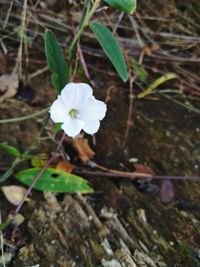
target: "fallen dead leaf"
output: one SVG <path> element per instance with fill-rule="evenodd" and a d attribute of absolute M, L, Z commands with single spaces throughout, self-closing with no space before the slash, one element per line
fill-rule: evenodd
<path fill-rule="evenodd" d="M 72 145 L 74 149 L 75 149 L 78 154 L 79 159 L 83 162 L 81 163 L 87 164 L 90 160 L 95 154 L 95 153 L 90 147 L 86 138 L 81 139 L 76 139 L 66 138 L 65 141 Z"/>
<path fill-rule="evenodd" d="M 155 51 L 159 50 L 159 46 L 154 44 L 150 45 L 145 45 L 142 49 L 144 54 L 148 55 L 149 57 L 153 52 L 157 52 Z"/>
<path fill-rule="evenodd" d="M 3 94 L 0 97 L 0 102 L 8 98 L 10 98 L 14 96 L 17 92 L 19 85 L 19 80 L 17 75 L 15 74 L 5 74 L 0 77 L 0 94 Z"/>
<path fill-rule="evenodd" d="M 73 146 L 76 150 L 80 159 L 84 164 L 88 163 L 88 162 L 95 154 L 95 153 L 90 147 L 88 143 L 88 140 L 84 138 L 82 139 L 74 139 Z"/>
<path fill-rule="evenodd" d="M 68 162 L 64 161 L 59 161 L 57 165 L 56 164 L 56 169 L 57 169 L 70 173 L 73 171 L 74 167 L 74 165 Z"/>
<path fill-rule="evenodd" d="M 27 189 L 21 186 L 17 186 L 13 185 L 11 186 L 5 186 L 1 187 L 2 190 L 7 200 L 12 204 L 16 206 L 19 205 L 27 190 L 25 190 Z M 26 199 L 27 201 L 29 200 L 27 199 Z"/>

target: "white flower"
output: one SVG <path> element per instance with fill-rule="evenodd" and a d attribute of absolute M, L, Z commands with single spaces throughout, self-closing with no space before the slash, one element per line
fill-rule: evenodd
<path fill-rule="evenodd" d="M 101 101 L 95 99 L 92 88 L 87 84 L 83 83 L 68 83 L 61 92 L 62 93 L 58 97 L 53 103 L 50 109 L 50 116 L 52 120 L 56 123 L 62 123 L 61 127 L 68 136 L 73 137 L 77 136 L 81 132 L 82 128 L 86 133 L 90 134 L 94 134 L 98 131 L 100 126 L 100 122 L 105 116 L 107 108 L 105 103 Z"/>

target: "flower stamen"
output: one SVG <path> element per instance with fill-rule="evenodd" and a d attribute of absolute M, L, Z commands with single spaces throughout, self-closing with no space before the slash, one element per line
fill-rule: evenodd
<path fill-rule="evenodd" d="M 78 118 L 78 110 L 76 109 L 71 109 L 69 112 L 69 116 L 70 114 L 71 118 L 75 119 Z"/>

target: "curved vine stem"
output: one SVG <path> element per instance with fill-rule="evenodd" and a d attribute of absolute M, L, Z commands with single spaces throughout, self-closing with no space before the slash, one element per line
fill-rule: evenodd
<path fill-rule="evenodd" d="M 22 121 L 34 118 L 41 115 L 46 113 L 49 109 L 49 106 L 48 108 L 38 111 L 29 115 L 23 116 L 21 117 L 11 118 L 0 120 L 0 124 L 7 123 L 19 122 Z"/>

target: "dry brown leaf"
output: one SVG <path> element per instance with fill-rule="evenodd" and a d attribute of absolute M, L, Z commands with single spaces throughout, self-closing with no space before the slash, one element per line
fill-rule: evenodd
<path fill-rule="evenodd" d="M 75 150 L 77 151 L 79 159 L 85 164 L 89 162 L 88 161 L 95 155 L 95 153 L 90 147 L 88 143 L 88 140 L 84 138 L 82 139 L 73 139 L 73 140 L 72 144 Z"/>
<path fill-rule="evenodd" d="M 68 162 L 63 161 L 59 161 L 57 165 L 56 164 L 56 169 L 57 169 L 70 173 L 73 171 L 74 167 L 74 165 Z"/>
<path fill-rule="evenodd" d="M 25 190 L 27 189 L 21 186 L 17 186 L 13 185 L 11 186 L 5 186 L 1 187 L 2 190 L 7 200 L 12 204 L 16 206 L 19 205 L 27 190 Z"/>
<path fill-rule="evenodd" d="M 142 49 L 144 54 L 150 56 L 152 53 L 157 51 L 158 49 L 159 51 L 159 46 L 154 44 L 150 45 L 145 45 Z"/>
<path fill-rule="evenodd" d="M 19 85 L 19 80 L 17 75 L 15 74 L 5 74 L 0 77 L 0 94 L 3 94 L 0 97 L 0 101 L 2 101 L 8 98 L 10 98 L 14 96 L 17 92 Z"/>

